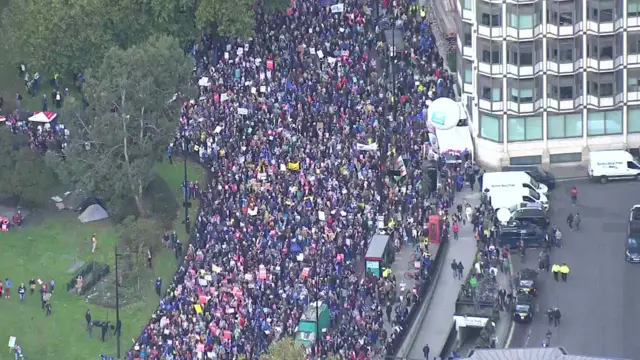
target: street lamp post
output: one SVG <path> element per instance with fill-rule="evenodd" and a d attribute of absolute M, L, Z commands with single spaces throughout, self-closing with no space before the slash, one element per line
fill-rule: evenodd
<path fill-rule="evenodd" d="M 121 355 L 121 345 L 120 341 L 121 325 L 119 314 L 119 282 L 118 263 L 118 259 L 120 255 L 117 250 L 117 245 L 118 244 L 114 245 L 115 261 L 115 278 L 116 314 L 116 332 L 117 354 L 117 359 L 120 359 Z"/>
<path fill-rule="evenodd" d="M 189 234 L 190 232 L 190 228 L 189 209 L 190 205 L 189 198 L 189 188 L 187 166 L 187 160 L 189 148 L 189 140 L 187 135 L 187 131 L 189 124 L 189 119 L 190 118 L 186 117 L 185 127 L 182 132 L 183 143 L 184 163 L 184 180 L 183 184 L 184 200 L 183 204 L 185 213 L 185 217 L 184 221 L 186 233 Z"/>

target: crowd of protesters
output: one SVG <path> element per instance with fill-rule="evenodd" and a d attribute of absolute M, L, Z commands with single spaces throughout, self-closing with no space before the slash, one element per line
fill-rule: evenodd
<path fill-rule="evenodd" d="M 328 332 L 320 335 L 319 347 L 310 347 L 308 355 L 334 355 L 346 359 L 364 359 L 376 352 L 395 353 L 398 336 L 407 322 L 407 306 L 398 306 L 395 314 L 384 314 L 393 298 L 396 273 L 381 280 L 360 274 L 358 265 L 380 223 L 398 244 L 421 243 L 426 239 L 431 190 L 425 183 L 421 168 L 428 155 L 428 129 L 425 122 L 428 100 L 452 94 L 452 79 L 444 68 L 423 9 L 404 0 L 382 1 L 378 11 L 374 1 L 348 1 L 338 7 L 316 1 L 298 0 L 283 14 L 269 15 L 257 9 L 255 38 L 249 42 L 229 41 L 206 36 L 193 48 L 198 67 L 194 74 L 200 89 L 199 98 L 185 103 L 176 139 L 168 148 L 169 157 L 182 148 L 196 154 L 212 173 L 212 180 L 199 188 L 201 211 L 194 223 L 194 240 L 189 244 L 184 261 L 160 301 L 160 306 L 128 355 L 128 359 L 188 359 L 197 358 L 236 359 L 241 355 L 254 360 L 281 336 L 293 335 L 299 320 L 309 303 L 320 301 L 329 306 L 331 322 Z M 395 23 L 407 51 L 391 58 L 383 39 L 389 24 Z M 384 136 L 389 144 L 388 156 L 381 156 L 376 144 Z M 401 301 L 409 303 L 418 299 L 414 288 Z M 381 324 L 391 320 L 394 331 L 388 335 Z M 394 176 L 379 176 L 381 169 L 395 169 Z M 444 200 L 449 184 L 434 197 Z M 386 125 L 395 109 L 397 120 Z"/>

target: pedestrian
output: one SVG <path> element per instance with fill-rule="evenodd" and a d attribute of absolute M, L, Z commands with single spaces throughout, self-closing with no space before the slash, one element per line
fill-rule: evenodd
<path fill-rule="evenodd" d="M 148 266 L 151 270 L 152 266 L 152 251 L 150 246 L 148 249 L 147 257 L 148 259 Z"/>
<path fill-rule="evenodd" d="M 29 281 L 30 295 L 33 295 L 35 290 L 36 285 L 36 281 L 35 278 L 32 277 Z"/>
<path fill-rule="evenodd" d="M 170 164 L 173 165 L 173 144 L 170 144 L 168 147 L 167 151 L 168 159 Z"/>
<path fill-rule="evenodd" d="M 91 325 L 92 319 L 92 318 L 91 314 L 89 309 L 88 308 L 85 314 L 86 326 L 86 327 L 88 331 Z"/>
<path fill-rule="evenodd" d="M 161 277 L 158 277 L 155 284 L 155 289 L 156 293 L 160 298 L 161 294 L 162 285 L 162 281 Z"/>
<path fill-rule="evenodd" d="M 573 207 L 574 206 L 577 204 L 578 192 L 578 188 L 577 190 L 576 186 L 573 186 L 570 192 L 570 194 Z"/>
<path fill-rule="evenodd" d="M 391 317 L 393 309 L 393 308 L 390 302 L 387 302 L 386 309 L 385 308 L 388 322 L 391 323 Z"/>
<path fill-rule="evenodd" d="M 570 271 L 570 269 L 566 263 L 564 263 L 560 266 L 559 270 L 562 276 L 563 283 L 564 282 L 568 281 L 567 280 L 568 275 Z"/>
<path fill-rule="evenodd" d="M 459 280 L 462 280 L 464 277 L 464 267 L 461 261 L 459 261 L 457 265 L 457 271 Z"/>
<path fill-rule="evenodd" d="M 87 325 L 88 334 L 90 339 L 92 339 L 93 323 L 91 322 L 90 321 Z"/>
<path fill-rule="evenodd" d="M 47 317 L 51 315 L 52 313 L 52 307 L 51 302 L 49 299 L 45 304 L 46 315 Z"/>
<path fill-rule="evenodd" d="M 5 298 L 10 298 L 10 294 L 11 284 L 10 280 L 7 278 L 5 279 L 4 290 Z"/>
<path fill-rule="evenodd" d="M 558 264 L 554 264 L 551 271 L 552 271 L 555 280 L 557 283 L 559 279 L 560 267 Z"/>
<path fill-rule="evenodd" d="M 430 348 L 428 344 L 426 344 L 422 349 L 423 355 L 425 358 L 425 360 L 429 360 Z"/>
<path fill-rule="evenodd" d="M 21 284 L 18 289 L 18 291 L 20 302 L 23 302 L 25 297 L 26 292 L 26 288 L 24 284 L 25 283 L 21 283 Z"/>
<path fill-rule="evenodd" d="M 567 217 L 566 222 L 569 227 L 569 228 L 573 230 L 573 223 L 574 217 L 572 213 L 568 213 L 570 214 Z"/>
<path fill-rule="evenodd" d="M 576 213 L 573 220 L 573 228 L 577 231 L 581 230 L 580 229 L 580 225 L 581 219 L 579 213 Z"/>
<path fill-rule="evenodd" d="M 453 259 L 450 266 L 453 272 L 453 277 L 455 280 L 458 276 L 457 263 L 455 259 Z"/>
<path fill-rule="evenodd" d="M 97 247 L 97 238 L 96 233 L 93 233 L 91 240 L 92 246 L 92 253 L 95 253 L 95 251 Z"/>
<path fill-rule="evenodd" d="M 453 233 L 455 241 L 459 239 L 459 226 L 457 222 L 454 222 L 452 226 Z"/>
<path fill-rule="evenodd" d="M 55 292 L 55 280 L 53 279 L 51 279 L 49 283 L 49 292 L 52 294 L 56 293 Z"/>
<path fill-rule="evenodd" d="M 560 324 L 561 314 L 561 313 L 558 307 L 555 307 L 553 310 L 553 314 L 554 326 L 556 327 Z"/>

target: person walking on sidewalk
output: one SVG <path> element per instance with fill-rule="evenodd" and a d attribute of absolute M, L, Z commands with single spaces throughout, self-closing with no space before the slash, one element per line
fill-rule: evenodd
<path fill-rule="evenodd" d="M 455 220 L 452 226 L 452 229 L 455 241 L 459 239 L 459 226 L 457 222 Z"/>
<path fill-rule="evenodd" d="M 455 259 L 453 259 L 451 265 L 450 265 L 453 272 L 453 277 L 455 280 L 458 276 L 457 263 Z"/>
<path fill-rule="evenodd" d="M 574 217 L 572 213 L 570 213 L 567 217 L 566 222 L 570 229 L 573 230 L 573 225 Z"/>
<path fill-rule="evenodd" d="M 567 278 L 570 271 L 570 269 L 566 263 L 564 263 L 559 267 L 559 271 L 561 274 L 562 280 L 563 282 L 567 282 Z"/>
<path fill-rule="evenodd" d="M 576 213 L 573 220 L 573 227 L 575 231 L 579 231 L 580 227 L 580 223 L 581 221 L 579 213 Z"/>
<path fill-rule="evenodd" d="M 554 278 L 555 281 L 558 282 L 558 279 L 560 271 L 560 266 L 556 264 L 555 263 L 552 267 L 552 271 Z"/>
<path fill-rule="evenodd" d="M 570 194 L 573 207 L 574 206 L 576 205 L 578 196 L 578 191 L 576 187 L 577 186 L 573 186 L 570 192 Z"/>
<path fill-rule="evenodd" d="M 459 280 L 462 280 L 464 277 L 464 267 L 461 261 L 459 261 L 457 265 L 457 272 Z"/>
<path fill-rule="evenodd" d="M 430 348 L 427 343 L 422 349 L 423 355 L 425 358 L 425 360 L 429 360 Z"/>

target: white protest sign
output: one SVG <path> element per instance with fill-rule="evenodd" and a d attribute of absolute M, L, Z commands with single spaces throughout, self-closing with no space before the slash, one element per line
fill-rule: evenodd
<path fill-rule="evenodd" d="M 248 109 L 244 108 L 238 108 L 238 114 L 243 115 L 247 115 L 248 113 Z"/>
<path fill-rule="evenodd" d="M 331 12 L 334 13 L 340 13 L 344 11 L 344 5 L 343 3 L 339 3 L 331 6 Z"/>
<path fill-rule="evenodd" d="M 326 216 L 324 212 L 325 211 L 318 211 L 318 217 L 320 221 L 326 221 Z"/>
<path fill-rule="evenodd" d="M 240 47 L 238 49 L 237 47 L 237 52 L 236 52 L 239 56 L 243 55 L 244 51 L 244 48 Z"/>
<path fill-rule="evenodd" d="M 336 61 L 336 58 L 331 57 L 327 57 L 327 59 L 329 63 L 329 64 L 333 65 Z"/>
<path fill-rule="evenodd" d="M 15 347 L 16 341 L 16 337 L 14 336 L 10 336 L 8 344 L 8 346 L 11 350 L 12 349 Z"/>
<path fill-rule="evenodd" d="M 265 93 L 266 91 L 266 86 L 260 86 L 260 91 L 261 93 Z"/>
<path fill-rule="evenodd" d="M 324 56 L 323 52 L 321 51 L 323 50 L 318 50 L 316 53 L 319 58 L 322 59 Z"/>
<path fill-rule="evenodd" d="M 229 53 L 227 52 L 224 53 L 224 57 L 227 61 L 229 58 Z"/>
<path fill-rule="evenodd" d="M 257 89 L 254 87 L 251 88 L 251 93 L 254 94 L 258 93 L 257 92 Z"/>
<path fill-rule="evenodd" d="M 220 101 L 224 102 L 224 101 L 228 100 L 228 95 L 227 93 L 223 93 L 222 95 L 221 93 L 220 100 Z"/>
<path fill-rule="evenodd" d="M 310 48 L 310 53 L 312 54 L 316 54 L 316 49 L 314 48 Z"/>
<path fill-rule="evenodd" d="M 215 128 L 214 132 L 215 134 L 219 134 L 223 128 L 223 127 L 219 125 Z"/>

